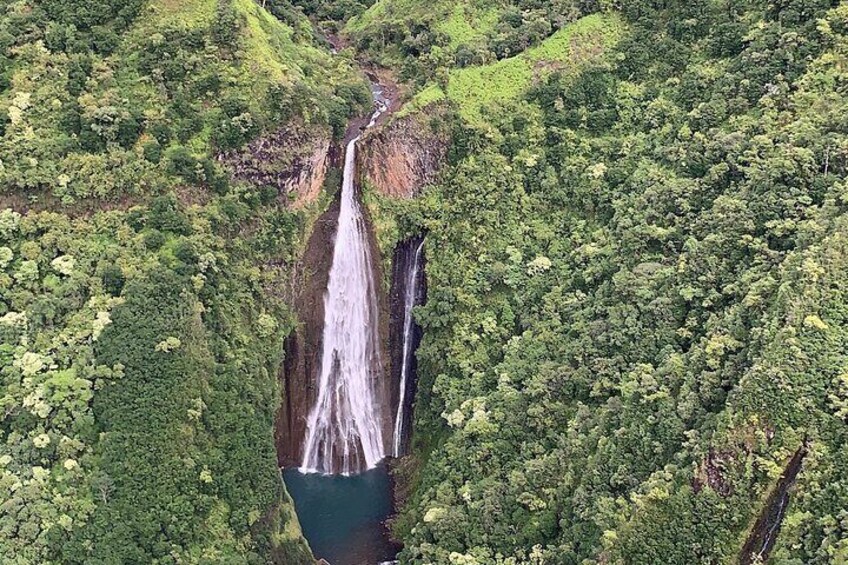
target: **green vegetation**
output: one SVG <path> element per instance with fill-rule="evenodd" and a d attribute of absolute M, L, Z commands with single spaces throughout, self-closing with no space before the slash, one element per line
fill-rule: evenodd
<path fill-rule="evenodd" d="M 277 467 L 272 425 L 282 393 L 278 381 L 283 341 L 295 321 L 279 295 L 285 272 L 301 243 L 306 217 L 285 209 L 286 194 L 234 182 L 216 155 L 279 128 L 337 131 L 367 105 L 365 82 L 349 59 L 332 56 L 317 43 L 308 20 L 296 13 L 284 24 L 248 0 L 151 1 L 147 2 L 0 2 L 0 367 L 2 415 L 0 422 L 0 560 L 4 563 L 268 563 L 303 564 L 312 562 Z"/>
<path fill-rule="evenodd" d="M 0 23 L 10 63 L 5 71 L 9 86 L 0 93 L 0 113 L 8 118 L 0 132 L 0 194 L 25 195 L 32 200 L 51 195 L 66 204 L 89 198 L 114 201 L 160 193 L 184 184 L 199 185 L 219 193 L 227 191 L 227 175 L 215 161 L 215 152 L 240 146 L 264 132 L 274 130 L 290 121 L 303 121 L 315 129 L 330 125 L 339 136 L 349 116 L 364 111 L 365 85 L 349 59 L 333 57 L 318 47 L 302 15 L 294 28 L 280 22 L 249 0 L 196 0 L 181 3 L 158 0 L 146 4 L 121 37 L 111 32 L 108 52 L 88 43 L 89 36 L 72 25 L 57 24 L 42 10 L 15 4 Z"/>
<path fill-rule="evenodd" d="M 254 235 L 232 244 L 239 228 L 232 216 L 248 209 L 237 197 L 222 197 L 203 207 L 186 208 L 168 197 L 125 212 L 99 213 L 87 219 L 71 219 L 52 212 L 21 216 L 9 210 L 0 213 L 2 269 L 0 284 L 4 299 L 0 308 L 0 354 L 3 358 L 2 484 L 7 494 L 1 518 L 0 556 L 9 563 L 168 563 L 175 559 L 235 563 L 263 563 L 276 555 L 289 555 L 289 563 L 307 563 L 309 553 L 299 538 L 283 537 L 296 524 L 279 477 L 271 428 L 279 397 L 277 378 L 282 340 L 292 322 L 286 308 L 263 289 L 278 282 L 280 274 L 256 267 L 295 243 L 296 224 L 290 213 L 266 209 Z M 271 232 L 283 240 L 267 245 Z"/>
<path fill-rule="evenodd" d="M 477 125 L 485 123 L 482 113 L 483 109 L 519 99 L 535 82 L 542 81 L 554 72 L 564 77 L 576 74 L 582 68 L 600 63 L 606 49 L 610 48 L 621 34 L 621 23 L 616 16 L 593 14 L 568 25 L 537 46 L 515 57 L 504 59 L 492 64 L 453 70 L 449 72 L 446 87 L 430 86 L 417 95 L 411 103 L 412 107 L 422 109 L 428 104 L 446 97 L 457 105 L 460 113 L 469 123 Z"/>
<path fill-rule="evenodd" d="M 401 234 L 427 229 L 428 303 L 416 312 L 424 330 L 417 397 L 413 496 L 394 527 L 405 543 L 403 563 L 737 563 L 746 538 L 791 456 L 807 441 L 809 448 L 771 557 L 777 563 L 839 563 L 847 558 L 845 462 L 848 426 L 845 416 L 846 335 L 848 323 L 844 280 L 848 274 L 845 132 L 848 10 L 824 1 L 635 3 L 624 8 L 617 46 L 599 57 L 528 82 L 526 60 L 549 45 L 488 67 L 451 70 L 446 95 L 466 118 L 456 123 L 450 165 L 418 201 L 396 209 Z M 479 107 L 488 97 L 493 105 L 482 113 L 490 128 L 478 128 Z M 440 99 L 439 91 L 430 86 L 418 98 Z"/>
<path fill-rule="evenodd" d="M 403 78 L 416 82 L 439 79 L 451 68 L 492 63 L 497 60 L 517 56 L 532 46 L 537 45 L 558 30 L 582 16 L 599 10 L 599 5 L 593 1 L 556 0 L 549 2 L 539 2 L 532 0 L 511 0 L 504 2 L 488 2 L 476 0 L 422 2 L 415 0 L 379 0 L 366 11 L 348 21 L 343 30 L 355 43 L 359 49 L 373 59 L 385 65 L 399 69 Z"/>
<path fill-rule="evenodd" d="M 0 562 L 18 564 L 312 563 L 277 468 L 273 430 L 283 340 L 296 322 L 286 303 L 290 272 L 318 210 L 292 211 L 275 189 L 235 182 L 221 157 L 273 131 L 339 138 L 349 120 L 369 104 L 351 49 L 331 57 L 308 18 L 341 32 L 364 57 L 392 67 L 418 91 L 404 111 L 452 132 L 448 161 L 438 180 L 417 199 L 399 202 L 366 190 L 383 255 L 398 238 L 426 231 L 428 303 L 415 311 L 425 335 L 420 350 L 413 453 L 400 464 L 409 496 L 394 524 L 403 563 L 468 565 L 734 563 L 793 453 L 808 448 L 769 557 L 776 564 L 848 562 L 848 236 L 848 6 L 835 0 L 555 1 L 269 0 L 265 6 L 248 0 L 0 0 Z"/>

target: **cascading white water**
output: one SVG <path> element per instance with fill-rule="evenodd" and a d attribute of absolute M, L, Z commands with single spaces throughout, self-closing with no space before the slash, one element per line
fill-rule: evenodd
<path fill-rule="evenodd" d="M 373 468 L 387 455 L 383 433 L 384 425 L 377 387 L 382 373 L 376 288 L 373 274 L 367 230 L 360 205 L 356 197 L 354 183 L 357 136 L 346 147 L 340 210 L 327 291 L 324 298 L 323 346 L 317 400 L 308 417 L 301 472 L 310 472 L 352 474 Z M 377 107 L 368 127 L 372 126 L 387 106 L 378 96 Z"/>
<path fill-rule="evenodd" d="M 404 428 L 407 383 L 412 362 L 413 322 L 412 311 L 416 304 L 418 289 L 417 282 L 424 242 L 423 238 L 415 250 L 411 267 L 408 271 L 405 283 L 402 354 L 399 391 L 399 398 L 396 412 L 393 439 L 393 457 L 400 457 L 402 453 L 402 448 Z"/>

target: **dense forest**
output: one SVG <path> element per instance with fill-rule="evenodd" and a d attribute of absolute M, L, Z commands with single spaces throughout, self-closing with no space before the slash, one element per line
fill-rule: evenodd
<path fill-rule="evenodd" d="M 396 525 L 407 546 L 401 560 L 416 563 L 657 563 L 736 562 L 762 508 L 794 453 L 804 453 L 803 468 L 771 558 L 780 563 L 840 563 L 848 557 L 846 460 L 846 225 L 845 169 L 846 7 L 829 2 L 635 2 L 565 26 L 589 29 L 586 41 L 603 41 L 602 29 L 618 29 L 601 58 L 588 62 L 572 40 L 566 61 L 543 77 L 537 63 L 525 80 L 517 63 L 447 70 L 447 81 L 420 94 L 425 104 L 451 103 L 458 113 L 450 167 L 416 204 L 399 211 L 406 222 L 428 230 L 428 304 L 417 313 L 424 328 L 417 413 L 419 463 L 413 496 Z M 398 51 L 404 58 L 427 58 L 401 44 Z M 486 93 L 467 97 L 468 88 Z"/>
<path fill-rule="evenodd" d="M 411 453 L 395 465 L 395 479 L 405 493 L 392 524 L 403 564 L 535 564 L 848 563 L 848 6 L 836 0 L 342 0 L 0 0 L 0 562 L 14 564 L 313 563 L 277 466 L 273 425 L 284 387 L 279 378 L 285 337 L 300 323 L 291 307 L 292 276 L 317 217 L 329 207 L 339 180 L 332 170 L 315 200 L 294 206 L 299 195 L 266 181 L 301 165 L 308 144 L 338 146 L 350 121 L 366 114 L 372 102 L 361 66 L 393 73 L 408 94 L 388 124 L 410 122 L 450 139 L 442 169 L 410 199 L 396 199 L 367 184 L 362 188 L 385 262 L 399 240 L 425 232 L 427 303 L 414 311 L 422 330 Z M 269 157 L 261 139 L 289 139 Z"/>
<path fill-rule="evenodd" d="M 268 130 L 295 123 L 320 131 L 343 130 L 349 115 L 359 114 L 368 103 L 367 87 L 348 59 L 330 57 L 303 16 L 285 25 L 248 0 L 164 2 L 83 2 L 52 0 L 0 3 L 0 295 L 0 373 L 2 377 L 0 562 L 21 563 L 303 563 L 309 556 L 279 477 L 271 430 L 281 391 L 277 379 L 283 339 L 294 321 L 280 291 L 283 270 L 296 252 L 307 215 L 287 209 L 288 195 L 234 181 L 218 155 Z"/>

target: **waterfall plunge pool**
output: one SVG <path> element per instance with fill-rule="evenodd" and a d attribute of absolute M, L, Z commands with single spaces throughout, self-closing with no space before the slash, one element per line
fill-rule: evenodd
<path fill-rule="evenodd" d="M 311 547 L 316 558 L 323 558 L 332 565 L 372 565 L 393 560 L 400 549 L 390 541 L 384 522 L 391 515 L 393 508 L 391 483 L 387 468 L 384 464 L 365 472 L 348 476 L 311 473 L 305 474 L 295 468 L 283 469 L 283 475 L 286 486 L 295 503 L 296 511 L 304 534 Z"/>

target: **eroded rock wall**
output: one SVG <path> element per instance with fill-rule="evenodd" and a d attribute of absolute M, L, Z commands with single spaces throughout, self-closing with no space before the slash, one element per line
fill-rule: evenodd
<path fill-rule="evenodd" d="M 432 112 L 410 114 L 400 117 L 393 118 L 380 127 L 366 133 L 360 143 L 360 149 L 357 157 L 360 180 L 364 181 L 383 195 L 398 198 L 411 198 L 417 195 L 423 187 L 434 181 L 438 173 L 446 160 L 449 141 L 448 132 L 435 126 L 432 117 L 445 109 L 435 107 Z"/>
<path fill-rule="evenodd" d="M 337 197 L 332 205 L 315 223 L 303 255 L 295 268 L 291 285 L 294 295 L 291 300 L 300 322 L 285 343 L 286 357 L 283 373 L 284 396 L 278 417 L 276 430 L 279 464 L 286 467 L 300 465 L 308 415 L 317 398 L 317 378 L 320 371 L 324 314 L 324 299 L 333 258 L 333 249 L 340 204 Z M 447 159 L 449 136 L 431 125 L 432 113 L 393 118 L 366 132 L 357 144 L 357 186 L 366 182 L 382 194 L 393 198 L 410 198 L 416 196 L 423 187 L 434 180 Z M 378 385 L 387 452 L 391 450 L 395 411 L 399 396 L 398 381 L 401 359 L 399 354 L 402 344 L 395 334 L 402 334 L 403 307 L 398 295 L 406 289 L 397 282 L 404 277 L 399 273 L 393 273 L 392 288 L 380 288 L 378 294 L 382 353 L 383 377 Z M 236 162 L 234 169 L 256 184 L 271 184 L 280 190 L 296 193 L 295 203 L 309 203 L 319 194 L 329 166 L 340 166 L 339 151 L 319 140 L 313 140 L 312 149 L 303 151 L 299 156 L 301 167 L 277 176 L 254 172 L 246 158 Z M 285 152 L 285 143 L 295 143 L 292 138 L 268 139 L 246 149 L 256 160 L 273 159 L 276 151 Z M 383 264 L 372 223 L 365 210 L 375 281 L 384 281 Z M 409 241 L 402 243 L 393 263 L 393 269 L 407 269 Z M 349 129 L 345 142 L 360 132 L 365 122 L 354 122 Z M 279 185 L 270 183 L 267 179 L 279 181 Z"/>
<path fill-rule="evenodd" d="M 422 331 L 419 325 L 414 320 L 408 336 L 405 328 L 406 299 L 410 282 L 415 286 L 415 300 L 413 306 L 418 306 L 426 302 L 425 255 L 420 255 L 419 266 L 415 277 L 410 277 L 410 272 L 414 270 L 416 252 L 421 244 L 424 236 L 415 236 L 398 243 L 393 253 L 391 286 L 389 294 L 390 311 L 389 328 L 390 371 L 392 387 L 391 394 L 391 405 L 393 409 L 393 424 L 396 417 L 401 392 L 404 393 L 403 428 L 403 436 L 401 440 L 401 453 L 407 453 L 412 425 L 412 409 L 417 387 L 417 359 L 415 353 L 421 341 Z M 404 392 L 399 390 L 402 380 L 401 373 L 403 366 L 405 353 L 407 357 L 408 369 Z M 404 352 L 404 341 L 409 338 L 408 350 Z"/>
<path fill-rule="evenodd" d="M 300 208 L 314 201 L 320 193 L 333 157 L 333 145 L 330 131 L 325 128 L 301 124 L 293 124 L 262 136 L 240 149 L 219 154 L 217 159 L 228 167 L 234 180 L 247 182 L 258 188 L 269 186 L 276 188 L 279 196 L 295 208 Z"/>
<path fill-rule="evenodd" d="M 282 468 L 301 465 L 307 419 L 317 397 L 317 382 L 320 372 L 324 318 L 324 300 L 333 259 L 334 242 L 337 229 L 340 204 L 337 196 L 331 206 L 316 222 L 309 239 L 305 253 L 294 270 L 292 286 L 295 291 L 292 301 L 298 318 L 298 326 L 287 339 L 285 345 L 286 356 L 283 369 L 284 396 L 277 419 L 276 430 L 278 461 Z M 381 286 L 378 290 L 378 302 L 382 366 L 381 379 L 378 385 L 386 450 L 390 447 L 393 420 L 390 399 L 395 393 L 392 388 L 388 342 L 390 313 L 388 294 Z M 366 228 L 371 249 L 371 259 L 375 282 L 383 281 L 382 264 L 372 224 L 365 209 Z"/>

